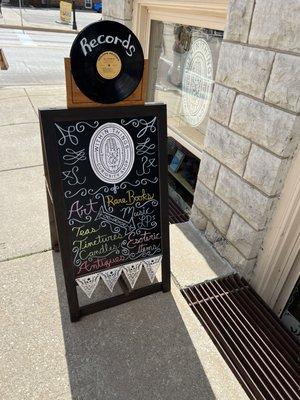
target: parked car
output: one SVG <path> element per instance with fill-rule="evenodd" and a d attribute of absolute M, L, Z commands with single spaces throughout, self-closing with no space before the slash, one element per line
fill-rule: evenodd
<path fill-rule="evenodd" d="M 98 13 L 102 13 L 102 2 L 96 2 L 98 3 L 94 3 L 93 6 L 93 10 L 97 12 Z"/>

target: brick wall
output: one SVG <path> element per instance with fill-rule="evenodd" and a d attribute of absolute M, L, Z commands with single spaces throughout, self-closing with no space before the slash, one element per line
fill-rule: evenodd
<path fill-rule="evenodd" d="M 192 215 L 192 223 L 202 231 L 218 252 L 232 264 L 245 277 L 250 278 L 256 263 L 257 254 L 263 242 L 264 235 L 280 194 L 285 177 L 299 140 L 300 80 L 300 0 L 231 0 L 229 3 L 227 25 L 220 54 L 210 114 L 210 119 L 204 145 L 204 153 L 199 172 Z"/>

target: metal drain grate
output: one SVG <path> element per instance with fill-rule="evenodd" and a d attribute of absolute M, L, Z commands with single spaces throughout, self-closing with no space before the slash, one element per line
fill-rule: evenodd
<path fill-rule="evenodd" d="M 245 280 L 235 274 L 209 281 L 183 289 L 182 293 L 191 308 L 203 325 L 226 361 L 229 365 L 251 399 L 263 399 L 267 400 L 274 399 L 300 399 L 300 383 L 299 346 L 281 324 L 278 318 L 265 304 Z"/>
<path fill-rule="evenodd" d="M 177 205 L 171 197 L 169 197 L 169 223 L 172 224 L 186 222 L 189 220 L 189 216 Z"/>

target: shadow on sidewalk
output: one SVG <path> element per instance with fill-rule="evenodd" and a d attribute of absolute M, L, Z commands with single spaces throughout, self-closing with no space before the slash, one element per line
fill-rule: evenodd
<path fill-rule="evenodd" d="M 211 400 L 216 399 L 214 395 L 190 337 L 171 293 L 158 293 L 83 318 L 77 323 L 70 322 L 60 257 L 59 253 L 53 253 L 54 264 L 57 283 L 70 384 L 73 399 L 78 400 L 189 400 L 200 399 Z M 107 293 L 106 289 L 102 286 L 101 290 Z"/>

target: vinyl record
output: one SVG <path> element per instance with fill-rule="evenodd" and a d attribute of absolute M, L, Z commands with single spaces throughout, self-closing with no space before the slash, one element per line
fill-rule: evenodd
<path fill-rule="evenodd" d="M 128 97 L 136 88 L 141 80 L 143 75 L 144 63 L 144 58 L 141 46 L 138 40 L 131 30 L 119 23 L 111 21 L 100 21 L 89 25 L 80 32 L 75 39 L 72 45 L 70 54 L 72 75 L 78 87 L 87 97 L 96 102 L 108 104 L 121 101 Z"/>

